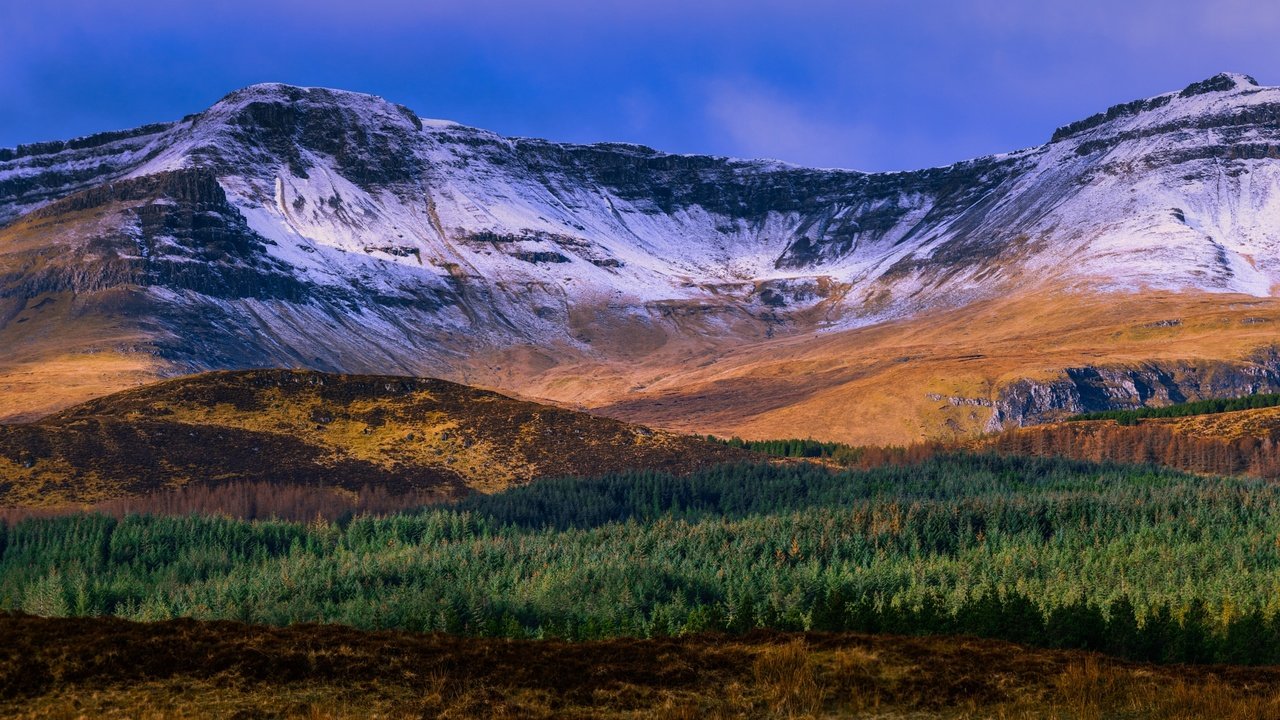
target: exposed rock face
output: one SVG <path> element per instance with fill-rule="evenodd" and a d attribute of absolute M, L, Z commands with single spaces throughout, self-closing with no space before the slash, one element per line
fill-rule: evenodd
<path fill-rule="evenodd" d="M 212 171 L 202 168 L 189 168 L 126 179 L 75 193 L 28 214 L 29 222 L 56 221 L 63 216 L 123 206 L 112 229 L 73 246 L 55 263 L 30 264 L 17 272 L 0 277 L 0 295 L 27 297 L 56 292 L 88 293 L 121 286 L 152 287 L 191 292 L 213 298 L 271 298 L 299 302 L 307 300 L 307 291 L 284 264 L 267 253 L 267 241 L 250 229 L 238 209 L 230 203 Z"/>
<path fill-rule="evenodd" d="M 1131 409 L 1146 406 L 1161 406 L 1200 399 L 1280 392 L 1280 354 L 1272 347 L 1260 351 L 1247 361 L 1233 362 L 1227 361 L 1163 363 L 1146 363 L 1131 367 L 1109 366 L 1067 368 L 1062 378 L 1048 382 L 1022 379 L 1002 387 L 994 404 L 995 411 L 986 429 L 992 431 L 1059 420 L 1071 415 L 1115 409 Z"/>
<path fill-rule="evenodd" d="M 718 157 L 673 155 L 629 144 L 572 145 L 509 137 L 421 117 L 404 107 L 368 95 L 270 84 L 236 90 L 208 110 L 170 123 L 0 151 L 0 343 L 23 349 L 61 331 L 34 307 L 62 295 L 81 325 L 107 328 L 59 351 L 95 352 L 118 347 L 121 332 L 139 340 L 128 349 L 161 358 L 172 371 L 269 366 L 469 378 L 481 358 L 517 355 L 538 369 L 570 357 L 629 363 L 676 339 L 732 345 L 864 327 L 1051 285 L 1092 291 L 1188 290 L 1268 296 L 1280 272 L 1280 89 L 1260 87 L 1248 76 L 1224 74 L 1165 95 L 1128 103 L 1058 130 L 1047 145 L 915 172 L 869 174 Z M 1008 424 L 1102 403 L 1155 402 L 1212 391 L 1216 383 L 1102 369 L 1070 371 L 1059 383 L 1011 385 L 998 397 L 995 423 Z M 486 364 L 487 378 L 526 371 Z"/>

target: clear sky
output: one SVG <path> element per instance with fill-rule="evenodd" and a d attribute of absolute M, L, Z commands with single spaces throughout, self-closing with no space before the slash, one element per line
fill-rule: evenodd
<path fill-rule="evenodd" d="M 880 170 L 917 168 L 1043 143 L 1055 127 L 1121 102 L 1172 90 L 1222 71 L 1248 72 L 1264 84 L 1280 84 L 1280 4 L 1259 1 L 993 0 L 626 0 L 433 0 L 390 2 L 382 0 L 257 0 L 0 0 L 0 147 L 173 119 L 206 107 L 234 88 L 266 80 L 370 92 L 407 105 L 424 117 L 445 118 L 509 134 L 582 142 L 610 140 L 639 142 L 670 151 L 776 158 L 808 165 Z"/>

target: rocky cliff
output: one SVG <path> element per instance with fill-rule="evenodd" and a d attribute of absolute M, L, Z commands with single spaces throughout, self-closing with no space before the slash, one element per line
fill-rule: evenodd
<path fill-rule="evenodd" d="M 1023 379 L 1014 381 L 1002 387 L 992 405 L 994 412 L 985 429 L 992 431 L 1055 421 L 1073 415 L 1107 410 L 1169 405 L 1198 399 L 1237 397 L 1254 394 L 1280 392 L 1280 352 L 1273 346 L 1253 353 L 1250 357 L 1236 361 L 1225 360 L 1157 362 L 1146 362 L 1128 366 L 1106 365 L 1066 368 L 1059 379 L 1046 381 Z"/>

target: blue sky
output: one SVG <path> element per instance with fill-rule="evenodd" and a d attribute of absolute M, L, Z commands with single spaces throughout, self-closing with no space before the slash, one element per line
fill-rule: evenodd
<path fill-rule="evenodd" d="M 72 136 L 180 117 L 208 106 L 232 89 L 265 80 L 372 92 L 409 106 L 425 117 L 445 118 L 510 134 L 583 142 L 610 140 L 641 142 L 664 150 L 777 158 L 802 164 L 876 170 L 911 169 L 1042 143 L 1056 127 L 1119 102 L 1172 90 L 1224 70 L 1252 73 L 1262 84 L 1280 84 L 1280 4 L 1240 0 L 1209 2 L 1124 0 L 1059 2 L 820 0 L 702 0 L 630 2 L 455 0 L 416 2 L 297 0 L 246 2 L 4 0 L 0 2 L 0 146 Z"/>

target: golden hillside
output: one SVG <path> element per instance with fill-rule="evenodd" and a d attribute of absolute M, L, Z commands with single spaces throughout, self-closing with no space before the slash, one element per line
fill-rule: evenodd
<path fill-rule="evenodd" d="M 712 350 L 671 344 L 635 363 L 563 364 L 524 380 L 513 377 L 480 378 L 480 382 L 514 388 L 526 396 L 578 402 L 592 411 L 668 429 L 757 438 L 804 437 L 855 444 L 885 445 L 927 440 L 954 441 L 983 433 L 1002 389 L 1021 380 L 1048 382 L 1063 377 L 1066 368 L 1146 368 L 1165 372 L 1177 380 L 1192 370 L 1209 379 L 1247 376 L 1254 368 L 1248 359 L 1276 343 L 1280 318 L 1280 299 L 1222 294 L 1190 293 L 1097 294 L 1063 290 L 978 302 L 957 309 L 840 332 L 806 334 Z M 1188 400 L 1202 397 L 1188 390 Z"/>
<path fill-rule="evenodd" d="M 259 482 L 335 485 L 352 489 L 378 485 L 394 491 L 431 489 L 444 498 L 475 491 L 488 492 L 543 476 L 580 475 L 643 467 L 684 471 L 701 464 L 734 459 L 742 453 L 697 439 L 529 402 L 439 380 L 383 376 L 348 376 L 299 371 L 214 372 L 163 382 L 93 400 L 30 424 L 0 425 L 0 504 L 29 506 L 93 502 L 196 483 Z"/>
<path fill-rule="evenodd" d="M 635 326 L 613 327 L 597 316 L 593 331 L 594 356 L 572 348 L 551 349 L 520 346 L 500 351 L 479 351 L 439 374 L 450 379 L 673 431 L 755 438 L 804 437 L 857 444 L 903 444 L 921 440 L 953 441 L 971 438 L 986 430 L 1002 391 L 1018 381 L 1053 382 L 1069 368 L 1143 368 L 1175 377 L 1194 371 L 1207 378 L 1249 375 L 1251 355 L 1275 346 L 1280 319 L 1280 299 L 1224 294 L 1190 293 L 1097 294 L 1065 289 L 973 303 L 957 309 L 837 332 L 790 332 L 771 338 L 726 339 L 707 330 L 704 318 L 674 314 L 672 332 L 651 327 L 638 346 Z M 0 363 L 0 419 L 32 419 L 81 401 L 148 382 L 174 369 L 152 355 L 130 351 L 125 328 L 118 342 L 104 335 L 111 326 L 84 326 L 96 346 L 124 349 L 80 354 L 72 349 L 90 341 L 80 337 L 25 337 L 7 363 Z M 12 336 L 29 325 L 9 325 L 0 338 Z M 52 302 L 38 312 L 60 312 Z M 1202 398 L 1191 388 L 1187 399 Z"/>

